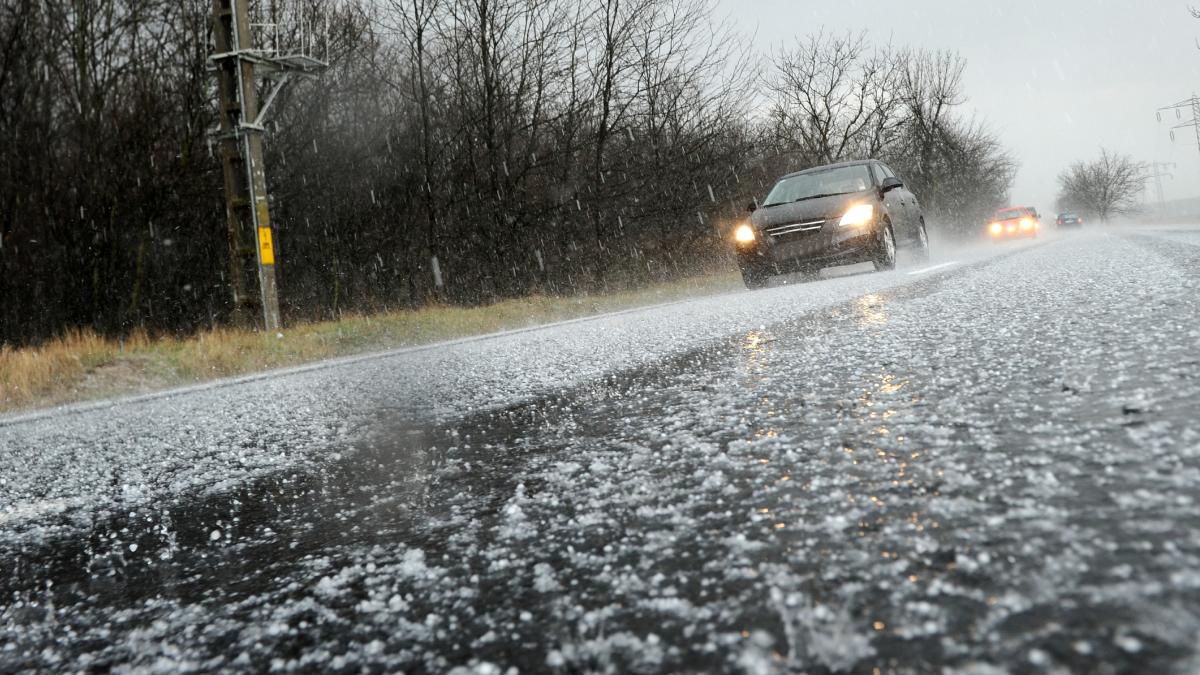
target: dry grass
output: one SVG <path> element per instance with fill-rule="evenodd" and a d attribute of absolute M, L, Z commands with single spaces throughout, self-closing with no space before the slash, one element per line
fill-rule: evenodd
<path fill-rule="evenodd" d="M 62 336 L 35 348 L 15 349 L 0 345 L 0 410 L 20 407 L 43 401 L 52 402 L 65 395 L 65 389 L 83 381 L 87 374 L 120 358 L 126 349 L 137 350 L 146 348 L 152 342 L 143 334 L 137 334 L 120 341 L 105 339 L 88 330 L 72 330 Z"/>
<path fill-rule="evenodd" d="M 508 330 L 739 288 L 737 275 L 715 275 L 655 286 L 647 289 L 602 295 L 565 297 L 536 296 L 479 307 L 433 307 L 375 315 L 347 316 L 340 320 L 289 326 L 281 336 L 225 328 L 207 331 L 186 338 L 164 337 L 152 338 L 141 332 L 120 340 L 107 339 L 85 330 L 75 330 L 37 347 L 22 349 L 0 348 L 0 413 L 124 394 L 137 393 L 337 357 Z"/>

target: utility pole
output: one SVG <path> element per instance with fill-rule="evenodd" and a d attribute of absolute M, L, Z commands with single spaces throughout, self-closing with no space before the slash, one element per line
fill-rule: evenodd
<path fill-rule="evenodd" d="M 1164 113 L 1174 112 L 1176 124 L 1172 126 L 1169 132 L 1172 142 L 1176 139 L 1175 130 L 1189 127 L 1193 128 L 1196 136 L 1197 148 L 1200 149 L 1200 98 L 1194 92 L 1191 97 L 1182 101 L 1158 109 L 1156 115 L 1159 122 L 1163 122 Z M 1163 174 L 1160 169 L 1162 165 L 1154 164 L 1154 176 L 1158 182 L 1159 198 L 1165 209 L 1165 202 L 1163 198 L 1161 180 L 1163 176 L 1174 177 L 1169 174 Z M 1191 111 L 1191 118 L 1185 120 L 1183 114 L 1184 110 Z"/>
<path fill-rule="evenodd" d="M 276 50 L 254 49 L 248 0 L 213 0 L 213 27 L 215 51 L 211 59 L 218 81 L 220 127 L 215 136 L 220 141 L 225 185 L 230 271 L 235 323 L 252 326 L 254 314 L 261 312 L 263 330 L 277 331 L 281 325 L 275 269 L 278 259 L 270 213 L 263 152 L 264 123 L 272 103 L 293 74 L 312 76 L 324 69 L 326 64 L 305 54 L 280 55 Z M 256 77 L 259 73 L 272 80 L 266 98 L 260 107 Z"/>
<path fill-rule="evenodd" d="M 1151 162 L 1147 165 L 1150 170 L 1148 177 L 1155 181 L 1156 193 L 1160 216 L 1166 215 L 1166 205 L 1165 194 L 1163 184 L 1163 179 L 1168 178 L 1173 179 L 1174 175 L 1168 170 L 1177 168 L 1176 163 L 1158 162 Z"/>

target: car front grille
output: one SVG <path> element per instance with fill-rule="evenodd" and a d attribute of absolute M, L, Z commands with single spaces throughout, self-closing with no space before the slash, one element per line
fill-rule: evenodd
<path fill-rule="evenodd" d="M 782 225 L 769 228 L 765 230 L 767 234 L 777 239 L 790 235 L 795 235 L 801 233 L 806 233 L 820 230 L 827 221 L 824 219 Z"/>

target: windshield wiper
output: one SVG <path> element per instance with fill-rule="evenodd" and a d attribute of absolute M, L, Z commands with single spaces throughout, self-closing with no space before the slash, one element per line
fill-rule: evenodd
<path fill-rule="evenodd" d="M 852 193 L 848 192 L 840 192 L 838 193 L 828 193 L 813 195 L 805 197 L 800 198 L 793 201 L 797 202 L 821 198 L 834 196 L 838 196 Z"/>
<path fill-rule="evenodd" d="M 837 193 L 827 193 L 808 196 L 797 199 L 790 202 L 777 202 L 764 205 L 759 208 L 768 208 L 783 205 L 789 203 L 793 203 L 815 199 L 834 196 L 838 196 L 847 194 L 851 194 L 851 192 L 841 192 Z"/>

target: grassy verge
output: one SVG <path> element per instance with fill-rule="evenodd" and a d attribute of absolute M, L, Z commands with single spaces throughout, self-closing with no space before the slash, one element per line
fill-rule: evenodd
<path fill-rule="evenodd" d="M 228 329 L 208 331 L 186 338 L 148 336 L 140 333 L 118 340 L 103 338 L 86 331 L 75 331 L 37 347 L 22 349 L 0 348 L 0 413 L 161 389 L 332 358 L 525 327 L 740 288 L 740 279 L 735 275 L 714 275 L 653 286 L 646 289 L 601 295 L 562 297 L 536 296 L 472 308 L 436 307 L 374 315 L 348 316 L 336 321 L 310 323 L 287 327 L 282 338 L 257 332 Z"/>

